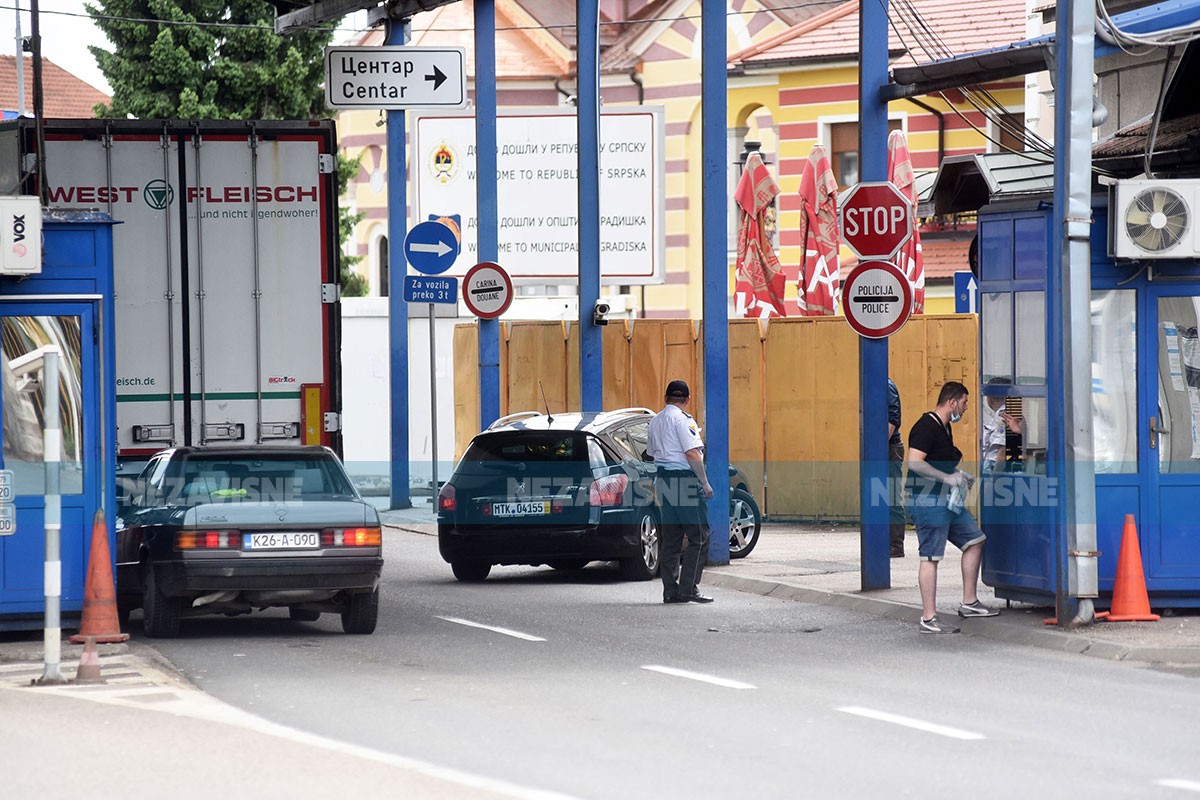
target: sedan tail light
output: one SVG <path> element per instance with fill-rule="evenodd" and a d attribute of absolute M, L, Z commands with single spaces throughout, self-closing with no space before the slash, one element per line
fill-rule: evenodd
<path fill-rule="evenodd" d="M 321 547 L 380 547 L 382 543 L 381 534 L 381 529 L 376 527 L 368 528 L 344 528 L 323 530 L 321 534 Z"/>
<path fill-rule="evenodd" d="M 230 549 L 241 550 L 243 542 L 240 531 L 218 530 L 210 531 L 182 531 L 177 534 L 176 547 L 180 550 L 217 550 Z"/>
<path fill-rule="evenodd" d="M 457 511 L 456 489 L 452 483 L 445 483 L 438 494 L 438 511 Z"/>
<path fill-rule="evenodd" d="M 589 505 L 594 506 L 615 506 L 620 505 L 628 485 L 628 476 L 624 474 L 617 474 L 596 479 L 591 483 L 589 491 Z"/>

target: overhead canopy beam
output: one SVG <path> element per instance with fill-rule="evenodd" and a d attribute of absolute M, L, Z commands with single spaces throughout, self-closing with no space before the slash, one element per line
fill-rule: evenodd
<path fill-rule="evenodd" d="M 1055 47 L 1055 34 L 1050 34 L 1001 47 L 913 66 L 895 67 L 892 71 L 892 82 L 882 88 L 883 96 L 889 100 L 913 97 L 948 89 L 1006 79 L 1054 68 L 1052 59 Z M 1200 0 L 1167 0 L 1158 4 L 1114 15 L 1113 20 L 1122 31 L 1134 34 L 1147 35 L 1194 22 L 1200 14 Z M 1097 35 L 1095 39 L 1094 58 L 1100 58 L 1120 52 L 1120 48 Z"/>
<path fill-rule="evenodd" d="M 423 11 L 428 11 L 459 0 L 398 0 L 397 2 L 383 3 L 379 0 L 321 0 L 298 10 L 277 16 L 275 23 L 275 32 L 280 35 L 316 27 L 326 22 L 333 21 L 360 10 L 373 8 L 382 5 L 386 6 L 383 18 L 405 19 Z"/>

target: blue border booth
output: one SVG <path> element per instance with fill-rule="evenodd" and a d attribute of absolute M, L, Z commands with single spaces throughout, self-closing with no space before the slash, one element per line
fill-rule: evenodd
<path fill-rule="evenodd" d="M 77 626 L 82 611 L 94 516 L 98 508 L 105 511 L 110 553 L 115 553 L 115 418 L 112 218 L 96 211 L 41 210 L 41 265 L 26 274 L 0 274 L 0 363 L 2 367 L 3 465 L 9 484 L 5 514 L 12 517 L 0 539 L 0 630 L 42 628 L 45 610 L 47 446 L 58 448 L 59 493 L 61 505 L 61 617 L 64 627 Z M 57 352 L 59 444 L 45 437 L 45 361 L 47 352 Z"/>
<path fill-rule="evenodd" d="M 1017 154 L 987 154 L 946 159 L 933 189 L 935 213 L 977 211 L 976 271 L 980 320 L 979 386 L 971 387 L 980 417 L 980 525 L 988 535 L 981 575 L 1001 599 L 1053 605 L 1067 558 L 1068 525 L 1096 525 L 1096 549 L 1097 569 L 1098 606 L 1110 604 L 1127 516 L 1134 520 L 1146 586 L 1153 608 L 1200 606 L 1200 536 L 1195 510 L 1200 493 L 1200 261 L 1191 251 L 1152 253 L 1149 248 L 1163 243 L 1155 238 L 1138 251 L 1136 237 L 1146 235 L 1138 206 L 1171 209 L 1169 193 L 1186 194 L 1197 182 L 1179 178 L 1121 180 L 1094 193 L 1090 265 L 1091 440 L 1073 451 L 1092 454 L 1089 463 L 1067 462 L 1062 345 L 1070 322 L 1063 319 L 1062 278 L 1050 269 L 1054 245 L 1053 164 L 1040 165 Z M 1095 507 L 1070 511 L 1064 481 L 1067 466 L 1095 476 Z M 1020 420 L 1021 434 L 1008 430 L 989 439 L 989 422 L 999 410 Z"/>

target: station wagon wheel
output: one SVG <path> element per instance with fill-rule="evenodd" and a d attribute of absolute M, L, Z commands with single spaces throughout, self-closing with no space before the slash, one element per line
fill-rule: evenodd
<path fill-rule="evenodd" d="M 464 582 L 481 582 L 485 580 L 490 572 L 491 566 L 489 563 L 469 560 L 455 560 L 451 562 L 451 566 L 453 573 L 458 580 Z"/>
<path fill-rule="evenodd" d="M 751 495 L 743 489 L 737 488 L 732 492 L 730 510 L 730 558 L 743 558 L 750 554 L 758 542 L 761 525 L 761 515 L 756 503 Z"/>
<path fill-rule="evenodd" d="M 377 624 L 379 605 L 379 591 L 377 587 L 374 591 L 350 594 L 347 608 L 341 615 L 343 631 L 348 634 L 368 635 L 373 633 Z"/>
<path fill-rule="evenodd" d="M 146 571 L 143 599 L 144 629 L 147 636 L 155 638 L 175 638 L 179 632 L 183 605 L 181 600 L 164 596 L 158 588 L 153 567 L 148 567 Z"/>
<path fill-rule="evenodd" d="M 634 581 L 650 580 L 658 574 L 661 542 L 659 523 L 653 511 L 648 509 L 643 511 L 638 527 L 641 555 L 619 560 L 619 566 L 624 579 Z"/>

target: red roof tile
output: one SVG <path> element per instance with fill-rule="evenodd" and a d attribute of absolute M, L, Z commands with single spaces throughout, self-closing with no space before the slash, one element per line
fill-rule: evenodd
<path fill-rule="evenodd" d="M 112 98 L 43 57 L 43 94 L 44 114 L 45 118 L 90 118 L 94 116 L 93 107 L 97 104 L 110 102 Z M 0 108 L 14 113 L 18 108 L 16 68 L 16 55 L 2 55 L 0 59 Z M 33 69 L 31 57 L 25 57 L 24 67 L 25 99 L 26 115 L 33 116 Z"/>
<path fill-rule="evenodd" d="M 970 238 L 961 239 L 923 238 L 921 242 L 925 280 L 951 280 L 955 272 L 969 270 L 968 252 L 970 245 Z M 841 277 L 843 281 L 859 261 L 851 256 L 841 260 L 839 264 Z"/>
<path fill-rule="evenodd" d="M 1003 46 L 1025 38 L 1026 13 L 1023 0 L 973 0 L 968 13 L 961 0 L 912 0 L 903 6 L 890 6 L 889 50 L 906 50 L 906 55 L 897 60 L 898 64 L 926 63 L 940 58 Z M 731 64 L 757 64 L 782 60 L 814 59 L 856 55 L 858 51 L 859 1 L 851 1 L 803 22 L 763 43 L 734 54 L 728 59 Z M 910 29 L 918 27 L 913 10 L 929 28 L 919 42 Z M 920 42 L 929 40 L 928 51 Z"/>

